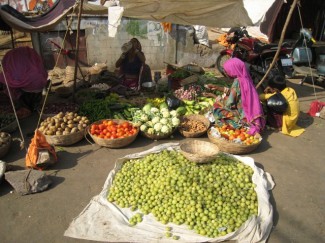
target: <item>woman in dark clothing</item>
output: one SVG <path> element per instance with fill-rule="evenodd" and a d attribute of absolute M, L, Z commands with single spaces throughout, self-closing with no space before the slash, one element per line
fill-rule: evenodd
<path fill-rule="evenodd" d="M 122 47 L 122 53 L 120 57 L 116 63 L 116 68 L 120 68 L 120 73 L 122 76 L 122 84 L 132 89 L 139 90 L 143 82 L 151 82 L 152 80 L 150 67 L 145 64 L 146 59 L 144 54 L 142 51 L 141 43 L 136 38 L 132 38 L 129 43 L 125 43 Z"/>

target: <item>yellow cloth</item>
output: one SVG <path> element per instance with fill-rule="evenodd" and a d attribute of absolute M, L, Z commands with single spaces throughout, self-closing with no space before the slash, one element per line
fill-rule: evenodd
<path fill-rule="evenodd" d="M 282 127 L 282 133 L 291 136 L 296 137 L 302 134 L 302 133 L 306 130 L 296 125 L 296 123 L 298 119 L 300 111 L 299 102 L 298 98 L 294 89 L 288 87 L 281 91 L 281 94 L 284 96 L 288 103 L 288 107 L 286 111 L 283 113 L 282 122 L 283 122 Z M 270 94 L 261 94 L 260 97 L 261 101 L 264 101 L 271 97 L 274 93 Z"/>

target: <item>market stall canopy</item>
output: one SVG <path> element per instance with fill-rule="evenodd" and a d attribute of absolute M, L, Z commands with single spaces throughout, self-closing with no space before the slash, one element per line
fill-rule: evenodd
<path fill-rule="evenodd" d="M 262 19 L 266 12 L 275 1 L 276 0 L 226 0 L 180 0 L 176 1 L 172 0 L 161 0 L 157 1 L 149 0 L 120 0 L 120 6 L 124 8 L 123 16 L 126 17 L 141 19 L 152 20 L 160 22 L 168 22 L 176 24 L 189 25 L 202 25 L 212 27 L 224 27 L 247 26 L 257 25 Z"/>
<path fill-rule="evenodd" d="M 74 0 L 57 0 L 51 9 L 47 12 L 41 15 L 33 17 L 27 17 L 22 14 L 15 9 L 8 5 L 4 5 L 0 6 L 0 30 L 9 30 L 12 28 L 22 32 L 47 31 L 51 30 L 56 25 L 67 15 L 73 13 L 78 14 L 78 3 Z M 108 11 L 106 7 L 85 3 L 83 5 L 83 14 L 90 14 L 94 15 L 107 14 Z"/>
<path fill-rule="evenodd" d="M 285 38 L 290 39 L 298 33 L 302 27 L 309 28 L 313 30 L 313 36 L 318 40 L 324 40 L 325 36 L 324 32 L 325 24 L 325 0 L 300 0 L 299 5 L 295 8 L 287 29 Z M 280 35 L 285 22 L 292 4 L 294 0 L 287 0 L 286 2 L 282 0 L 278 0 L 273 3 L 260 25 L 260 30 L 269 37 L 270 42 L 280 38 Z M 301 10 L 299 15 L 298 7 Z"/>

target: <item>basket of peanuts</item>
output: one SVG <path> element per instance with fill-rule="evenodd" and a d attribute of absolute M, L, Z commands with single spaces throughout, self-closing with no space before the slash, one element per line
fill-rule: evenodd
<path fill-rule="evenodd" d="M 181 134 L 185 137 L 190 138 L 194 138 L 199 137 L 205 134 L 209 128 L 210 127 L 210 123 L 209 119 L 202 115 L 194 114 L 190 114 L 192 115 L 187 115 L 182 117 L 181 120 L 180 125 L 178 129 L 180 133 Z"/>

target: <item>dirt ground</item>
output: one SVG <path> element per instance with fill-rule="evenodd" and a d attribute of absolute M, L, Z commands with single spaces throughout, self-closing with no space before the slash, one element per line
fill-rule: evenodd
<path fill-rule="evenodd" d="M 289 85 L 295 89 L 300 99 L 301 105 L 301 114 L 298 124 L 307 130 L 298 139 L 286 136 L 278 132 L 264 131 L 262 144 L 253 152 L 249 156 L 255 159 L 256 164 L 272 175 L 276 184 L 275 188 L 270 192 L 270 200 L 274 208 L 274 226 L 268 241 L 270 243 L 298 242 L 302 243 L 311 242 L 324 242 L 325 236 L 325 187 L 324 170 L 325 126 L 325 120 L 310 117 L 307 113 L 311 102 L 316 99 L 325 102 L 325 90 L 319 86 L 314 88 L 309 84 L 299 85 L 299 79 L 289 80 Z M 84 208 L 95 195 L 99 194 L 105 181 L 117 158 L 122 157 L 128 154 L 146 150 L 158 144 L 171 141 L 175 142 L 185 140 L 180 135 L 176 134 L 173 139 L 154 141 L 140 137 L 130 146 L 120 149 L 110 149 L 92 145 L 85 140 L 71 146 L 58 148 L 59 162 L 45 172 L 53 182 L 49 189 L 41 193 L 22 196 L 18 195 L 6 181 L 2 180 L 0 187 L 0 242 L 12 243 L 29 242 L 37 243 L 50 242 L 88 242 L 84 240 L 70 238 L 62 236 L 70 223 Z M 26 150 L 19 150 L 19 142 L 14 142 L 8 155 L 1 159 L 7 163 L 10 169 L 24 169 Z M 28 147 L 30 135 L 34 131 L 38 117 L 36 113 L 33 116 L 21 121 L 22 130 Z M 19 133 L 15 132 L 12 137 L 19 137 Z M 209 140 L 206 136 L 199 139 Z"/>

